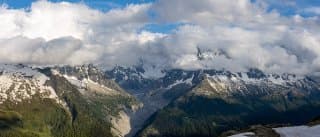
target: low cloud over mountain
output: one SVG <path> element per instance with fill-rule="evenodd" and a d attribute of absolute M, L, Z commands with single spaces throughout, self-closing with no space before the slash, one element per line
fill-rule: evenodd
<path fill-rule="evenodd" d="M 290 73 L 303 74 L 318 72 L 320 68 L 320 19 L 317 13 L 313 16 L 291 15 L 285 15 L 276 10 L 269 9 L 269 2 L 245 0 L 234 1 L 230 0 L 204 0 L 200 1 L 188 0 L 163 0 L 145 4 L 128 5 L 122 8 L 115 8 L 104 12 L 89 7 L 81 3 L 38 1 L 33 3 L 31 7 L 26 9 L 12 9 L 4 4 L 0 9 L 0 63 L 23 63 L 40 65 L 93 63 L 111 67 L 118 65 L 131 66 L 142 62 L 147 66 L 162 68 L 205 69 L 226 69 L 234 71 L 244 71 L 249 68 L 258 68 L 267 72 L 281 73 L 286 72 Z M 151 32 L 144 27 L 150 24 L 180 24 L 170 33 Z"/>

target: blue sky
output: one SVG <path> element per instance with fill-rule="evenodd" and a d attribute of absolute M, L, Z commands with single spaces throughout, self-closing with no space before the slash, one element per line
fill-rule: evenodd
<path fill-rule="evenodd" d="M 289 16 L 297 14 L 301 14 L 303 16 L 314 16 L 311 14 L 307 13 L 303 13 L 303 10 L 307 8 L 315 7 L 319 7 L 320 5 L 320 0 L 267 0 L 270 6 L 270 9 L 275 9 L 281 13 L 283 15 Z"/>
<path fill-rule="evenodd" d="M 276 9 L 282 13 L 290 15 L 296 13 L 296 11 L 300 9 L 309 7 L 320 6 L 320 0 L 264 0 L 266 1 L 271 5 L 270 9 Z M 122 7 L 128 4 L 132 4 L 147 3 L 153 2 L 156 0 L 50 0 L 48 1 L 60 2 L 58 1 L 78 2 L 83 2 L 90 6 L 90 7 L 103 10 L 107 10 L 111 8 L 120 7 Z M 1 3 L 5 3 L 11 7 L 12 8 L 22 8 L 29 7 L 33 1 L 37 1 L 35 0 L 0 0 Z M 251 1 L 255 1 L 257 0 L 253 0 Z M 291 3 L 295 3 L 294 5 Z"/>
<path fill-rule="evenodd" d="M 57 2 L 61 1 L 76 2 L 83 2 L 90 6 L 90 7 L 105 11 L 110 9 L 113 8 L 122 7 L 128 4 L 135 4 L 152 2 L 155 0 L 48 0 L 50 1 Z M 28 7 L 30 6 L 32 2 L 37 1 L 35 0 L 0 0 L 1 3 L 6 3 L 11 8 L 23 8 Z"/>

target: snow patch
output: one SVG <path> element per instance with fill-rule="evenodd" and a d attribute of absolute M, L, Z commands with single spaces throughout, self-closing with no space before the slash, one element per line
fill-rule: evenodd
<path fill-rule="evenodd" d="M 175 86 L 179 85 L 180 84 L 185 84 L 192 85 L 192 81 L 194 76 L 191 76 L 193 77 L 184 80 L 180 79 L 182 80 L 177 80 L 173 83 L 170 85 L 166 87 L 166 89 L 170 89 L 174 87 Z"/>
<path fill-rule="evenodd" d="M 228 137 L 250 137 L 256 135 L 252 132 L 244 132 L 246 133 L 242 133 L 230 136 Z"/>
<path fill-rule="evenodd" d="M 142 67 L 144 68 L 144 73 L 140 73 L 140 74 L 143 78 L 152 79 L 156 79 L 161 78 L 165 76 L 165 73 L 163 73 L 162 69 L 156 68 L 158 67 L 150 66 L 146 66 Z"/>
<path fill-rule="evenodd" d="M 81 80 L 76 77 L 72 76 L 65 75 L 61 75 L 65 78 L 72 84 L 76 86 L 82 94 L 86 94 L 88 90 L 104 94 L 111 95 L 117 95 L 121 93 L 115 90 L 103 85 L 96 82 L 88 78 L 85 78 Z"/>
<path fill-rule="evenodd" d="M 250 78 L 246 72 L 240 72 L 238 73 L 232 73 L 232 75 L 228 76 L 224 74 L 206 75 L 207 78 L 209 78 L 222 82 L 237 82 L 241 81 L 247 83 L 254 83 L 269 82 L 273 84 L 282 85 L 288 83 L 290 83 L 295 82 L 304 78 L 305 77 L 294 76 L 296 75 L 285 74 L 281 75 L 271 74 L 267 74 L 266 77 L 260 78 Z"/>
<path fill-rule="evenodd" d="M 288 127 L 274 128 L 275 131 L 280 134 L 281 137 L 320 137 L 320 125 L 316 125 L 318 126 L 311 126 L 313 127 L 305 126 L 300 126 Z"/>

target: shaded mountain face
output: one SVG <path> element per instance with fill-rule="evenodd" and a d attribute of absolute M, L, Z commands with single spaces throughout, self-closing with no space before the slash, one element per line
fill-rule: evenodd
<path fill-rule="evenodd" d="M 145 75 L 145 70 L 141 67 L 135 67 L 127 68 L 118 66 L 112 70 L 106 72 L 108 79 L 112 79 L 128 92 L 137 98 L 143 105 L 143 106 L 134 113 L 130 114 L 132 129 L 130 133 L 126 136 L 134 136 L 137 132 L 143 128 L 146 121 L 156 112 L 169 104 L 173 100 L 183 95 L 200 81 L 199 71 L 190 71 L 176 70 L 164 71 L 165 76 L 158 78 L 150 78 Z"/>
<path fill-rule="evenodd" d="M 71 136 L 82 137 L 95 136 L 99 137 L 112 136 L 124 136 L 130 129 L 130 124 L 126 123 L 127 127 L 120 124 L 127 122 L 125 111 L 130 111 L 139 105 L 137 101 L 112 81 L 105 78 L 104 73 L 102 73 L 96 68 L 92 66 L 62 67 L 34 69 L 23 65 L 2 65 L 0 68 L 1 73 L 0 78 L 1 95 L 0 116 L 0 136 L 35 137 L 66 137 Z"/>
<path fill-rule="evenodd" d="M 141 132 L 138 136 L 169 136 L 173 137 L 190 136 L 219 136 L 223 131 L 242 128 L 250 125 L 259 124 L 285 123 L 300 124 L 320 114 L 319 108 L 320 88 L 318 83 L 312 79 L 307 77 L 298 77 L 294 75 L 285 74 L 281 75 L 269 74 L 265 74 L 260 71 L 251 69 L 248 73 L 211 72 L 213 71 L 203 72 L 204 79 L 193 88 L 178 98 L 173 101 L 166 107 L 155 114 L 150 120 L 147 126 Z"/>
<path fill-rule="evenodd" d="M 140 123 L 140 125 L 134 125 L 137 129 L 142 129 L 136 136 L 216 136 L 229 129 L 239 129 L 250 125 L 261 124 L 283 123 L 300 124 L 320 114 L 319 107 L 319 97 L 320 99 L 319 85 L 314 77 L 303 77 L 292 74 L 267 74 L 257 69 L 251 69 L 247 72 L 233 72 L 222 70 L 197 70 L 193 71 L 177 70 L 163 70 L 164 76 L 157 79 L 145 77 L 143 68 L 128 68 L 118 67 L 110 71 L 106 72 L 109 78 L 113 79 L 121 86 L 141 100 L 145 106 L 141 109 L 151 110 L 148 114 L 144 113 L 143 117 L 151 117 L 138 122 L 133 119 L 133 123 Z M 151 112 L 155 112 L 153 116 Z"/>

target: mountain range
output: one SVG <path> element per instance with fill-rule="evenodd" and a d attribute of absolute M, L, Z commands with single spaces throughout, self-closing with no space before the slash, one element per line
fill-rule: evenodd
<path fill-rule="evenodd" d="M 19 137 L 102 137 L 123 136 L 130 137 L 134 136 L 141 137 L 202 137 L 223 136 L 227 132 L 233 130 L 242 130 L 254 125 L 298 125 L 305 124 L 316 117 L 320 116 L 320 85 L 318 76 L 303 76 L 292 74 L 269 74 L 257 69 L 252 68 L 245 72 L 233 72 L 226 70 L 187 70 L 177 69 L 161 70 L 160 77 L 151 77 L 143 66 L 126 67 L 117 66 L 110 70 L 105 70 L 91 64 L 74 66 L 66 65 L 43 67 L 20 65 L 0 65 L 0 137 L 14 136 Z"/>

